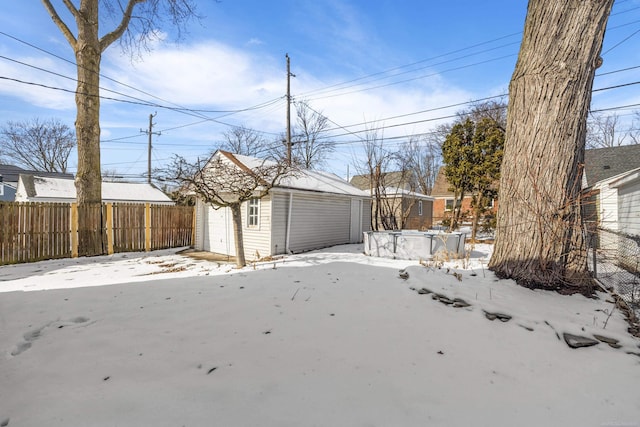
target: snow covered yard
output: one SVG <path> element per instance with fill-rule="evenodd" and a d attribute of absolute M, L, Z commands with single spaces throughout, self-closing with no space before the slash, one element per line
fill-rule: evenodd
<path fill-rule="evenodd" d="M 460 426 L 640 426 L 640 355 L 639 341 L 627 334 L 624 318 L 602 294 L 599 300 L 527 290 L 507 281 L 499 281 L 485 268 L 492 247 L 477 245 L 470 259 L 440 265 L 365 257 L 357 244 L 293 256 L 236 270 L 230 265 L 188 258 L 169 251 L 56 261 L 0 267 L 0 426 Z M 571 349 L 564 341 L 564 332 L 587 337 L 602 335 L 617 341 L 617 349 L 603 342 L 588 348 Z"/>

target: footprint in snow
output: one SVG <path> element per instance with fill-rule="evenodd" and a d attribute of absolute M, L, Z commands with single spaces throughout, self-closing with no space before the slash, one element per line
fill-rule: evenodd
<path fill-rule="evenodd" d="M 11 357 L 16 356 L 31 348 L 34 342 L 41 337 L 46 329 L 51 326 L 55 322 L 50 322 L 43 326 L 29 331 L 23 334 L 24 341 L 19 342 L 10 353 Z M 87 317 L 82 316 L 78 316 L 69 320 L 69 322 L 65 322 L 57 326 L 57 329 L 61 329 L 70 324 L 80 324 L 88 322 L 90 319 Z"/>

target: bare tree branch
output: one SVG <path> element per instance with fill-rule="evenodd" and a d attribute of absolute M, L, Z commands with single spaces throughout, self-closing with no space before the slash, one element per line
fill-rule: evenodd
<path fill-rule="evenodd" d="M 66 173 L 69 156 L 76 144 L 74 131 L 66 125 L 55 119 L 43 121 L 36 118 L 29 121 L 14 122 L 10 120 L 4 127 L 0 128 L 0 156 L 20 166 L 37 171 Z"/>
<path fill-rule="evenodd" d="M 53 21 L 56 25 L 60 29 L 62 33 L 74 50 L 76 49 L 77 40 L 69 28 L 60 17 L 56 10 L 49 0 L 42 0 L 44 6 L 50 15 Z M 79 12 L 72 3 L 68 0 L 64 0 L 64 3 L 76 20 L 79 18 Z"/>
<path fill-rule="evenodd" d="M 296 136 L 292 139 L 293 146 L 294 162 L 298 163 L 302 168 L 309 169 L 317 168 L 321 166 L 325 163 L 327 158 L 335 149 L 335 142 L 321 135 L 329 126 L 328 118 L 321 113 L 311 108 L 307 101 L 301 101 L 296 103 L 297 125 L 295 129 Z"/>

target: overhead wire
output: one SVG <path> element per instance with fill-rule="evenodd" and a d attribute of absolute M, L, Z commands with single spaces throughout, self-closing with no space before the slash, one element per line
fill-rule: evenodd
<path fill-rule="evenodd" d="M 520 32 L 509 35 L 500 38 L 478 44 L 465 48 L 425 60 L 418 61 L 411 64 L 407 64 L 406 66 L 402 66 L 367 76 L 364 76 L 360 78 L 351 80 L 353 82 L 365 79 L 376 75 L 380 75 L 384 73 L 388 73 L 390 71 L 396 70 L 422 63 L 435 58 L 446 56 L 458 52 L 466 50 L 498 40 L 516 35 L 522 33 Z M 414 112 L 388 118 L 381 120 L 391 120 L 403 117 L 420 114 L 434 110 L 443 109 L 452 107 L 438 107 L 434 109 L 425 110 L 418 112 Z M 166 131 L 177 129 L 202 123 L 209 121 L 211 119 L 206 119 L 192 123 L 178 126 L 171 128 L 167 128 Z M 277 103 L 282 100 L 282 97 L 274 100 L 269 101 L 263 104 L 274 103 L 268 107 L 270 109 L 275 108 Z M 207 110 L 210 112 L 232 112 L 247 111 L 252 108 L 240 110 Z M 31 82 L 24 82 L 17 79 L 12 79 L 20 83 L 33 84 L 52 89 L 56 89 L 56 88 Z M 423 121 L 414 121 L 406 123 L 393 125 L 394 126 L 405 126 L 412 125 L 418 123 L 425 122 Z M 338 128 L 345 130 L 344 127 L 338 124 L 331 120 L 332 123 L 338 127 L 333 129 L 334 131 Z M 126 100 L 105 97 L 105 99 L 110 99 L 114 101 L 122 102 L 126 102 Z M 639 8 L 634 8 L 623 11 L 613 14 L 616 15 L 628 12 Z M 397 73 L 395 76 L 417 71 L 415 70 L 409 70 L 401 73 Z M 105 76 L 102 76 L 119 84 L 127 85 Z M 605 111 L 615 109 L 615 107 L 607 108 L 608 109 L 594 110 L 595 111 Z M 623 85 L 619 85 L 615 87 L 622 87 L 634 84 L 637 84 L 637 82 Z M 54 56 L 59 57 L 56 55 L 45 51 L 32 45 L 32 47 L 36 48 Z M 608 74 L 625 70 L 619 70 L 608 73 L 604 73 L 600 75 Z M 200 110 L 186 109 L 184 110 L 195 111 L 208 111 L 206 110 Z M 121 138 L 117 138 L 117 140 L 122 140 L 130 137 L 123 137 Z M 444 116 L 439 119 L 449 118 L 453 116 Z M 616 2 L 617 4 L 624 3 L 626 0 Z M 364 125 L 372 122 L 365 122 L 358 125 Z M 623 42 L 627 40 L 635 34 L 635 33 L 625 39 Z M 143 91 L 141 91 L 135 88 L 131 87 L 132 89 L 140 91 L 142 93 L 146 93 Z M 470 102 L 466 103 L 461 103 L 457 105 L 462 105 L 472 103 Z M 619 44 L 608 50 L 613 49 L 622 43 L 621 41 Z M 158 99 L 162 99 L 149 94 L 148 95 Z M 21 42 L 23 41 L 20 40 L 11 36 L 9 36 Z M 401 82 L 391 83 L 392 84 L 398 84 L 403 82 L 402 80 Z M 232 125 L 224 123 L 220 123 L 225 125 L 232 126 Z M 0 34 L 7 35 L 7 34 L 0 31 Z M 381 85 L 381 87 L 387 86 L 391 84 Z M 175 111 L 180 111 L 180 108 L 176 108 Z M 603 88 L 601 89 L 597 89 L 596 91 L 607 89 Z M 340 85 L 340 84 L 329 86 L 331 87 Z M 107 141 L 115 141 L 116 139 L 112 140 L 104 140 Z M 494 50 L 498 48 L 487 49 L 490 50 Z M 629 69 L 638 68 L 636 67 L 631 67 Z M 373 87 L 369 89 L 374 89 L 378 87 Z M 348 134 L 354 134 L 356 133 L 350 132 Z M 479 53 L 475 53 L 470 55 L 475 55 Z M 68 62 L 73 63 L 65 59 L 64 60 Z M 158 106 L 154 105 L 156 108 L 160 108 Z M 357 125 L 348 125 L 351 126 L 358 126 Z M 23 43 L 31 45 L 26 42 Z M 344 85 L 345 81 L 341 84 Z M 434 119 L 427 119 L 430 120 L 436 120 Z M 616 26 L 611 28 L 617 28 Z M 450 62 L 451 60 L 444 62 Z M 5 78 L 11 80 L 11 78 Z M 313 93 L 313 91 L 307 93 Z M 140 135 L 136 135 L 137 138 Z M 135 136 L 131 136 L 132 139 Z M 422 77 L 416 77 L 419 78 L 424 78 Z M 322 89 L 318 89 L 317 91 Z M 633 106 L 634 104 L 630 105 Z"/>

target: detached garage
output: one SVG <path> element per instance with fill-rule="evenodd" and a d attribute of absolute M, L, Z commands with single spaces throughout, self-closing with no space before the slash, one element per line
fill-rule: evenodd
<path fill-rule="evenodd" d="M 246 260 L 255 260 L 266 256 L 307 251 L 340 244 L 359 243 L 363 241 L 363 232 L 370 230 L 370 195 L 334 175 L 315 171 L 301 171 L 292 176 L 284 177 L 265 197 L 248 201 L 242 204 L 242 219 L 245 254 Z M 230 208 L 217 208 L 198 199 L 196 206 L 196 249 L 235 256 L 235 246 L 232 216 Z M 242 168 L 250 169 L 258 160 L 253 158 L 220 151 L 216 154 L 226 156 Z"/>

